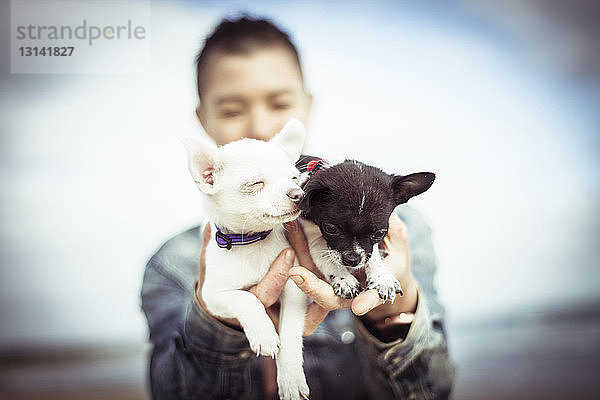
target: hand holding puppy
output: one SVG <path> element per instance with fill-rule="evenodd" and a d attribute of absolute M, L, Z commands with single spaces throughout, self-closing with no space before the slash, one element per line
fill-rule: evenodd
<path fill-rule="evenodd" d="M 393 303 L 388 302 L 384 304 L 376 290 L 372 289 L 361 292 L 357 297 L 351 300 L 342 298 L 335 294 L 331 285 L 321 278 L 310 256 L 307 244 L 299 224 L 295 221 L 286 224 L 286 228 L 288 240 L 296 252 L 300 263 L 306 267 L 299 266 L 289 269 L 290 278 L 298 285 L 298 287 L 314 300 L 310 307 L 314 310 L 307 318 L 305 326 L 305 335 L 313 332 L 326 316 L 329 311 L 346 308 L 351 308 L 354 314 L 358 316 L 364 316 L 364 320 L 374 322 L 403 313 L 415 312 L 417 304 L 417 285 L 410 268 L 410 260 L 406 225 L 395 214 L 391 214 L 389 222 L 389 230 L 382 244 L 389 254 L 384 260 L 386 267 L 393 271 L 394 275 L 401 283 L 404 290 L 404 297 L 397 296 Z M 358 278 L 364 283 L 364 274 Z"/>
<path fill-rule="evenodd" d="M 289 248 L 282 251 L 279 255 L 273 262 L 269 270 L 260 282 L 248 289 L 252 293 L 258 298 L 265 307 L 267 313 L 272 320 L 275 326 L 279 327 L 279 305 L 277 302 L 285 284 L 289 278 L 289 271 L 293 266 L 296 253 L 293 249 Z M 315 302 L 308 307 L 305 324 L 304 337 L 312 334 L 326 316 L 329 310 L 322 307 Z M 207 225 L 203 231 L 203 244 L 200 258 L 198 280 L 198 285 L 196 289 L 196 298 L 205 311 L 207 311 L 201 295 L 206 267 L 205 258 L 206 247 L 211 238 L 210 227 Z M 302 249 L 302 243 L 297 245 L 303 255 L 298 254 L 299 261 L 306 260 L 307 265 L 313 264 L 313 271 L 316 271 L 309 254 L 305 239 L 301 231 L 294 233 L 294 238 L 303 242 L 306 249 Z M 240 325 L 237 320 L 212 316 L 229 326 L 240 329 Z M 293 222 L 289 227 L 293 227 L 297 223 Z M 302 268 L 309 273 L 311 273 L 308 269 Z M 320 281 L 330 287 L 326 282 Z M 349 308 L 347 306 L 337 308 Z"/>
<path fill-rule="evenodd" d="M 417 300 L 417 285 L 411 270 L 406 226 L 396 215 L 392 213 L 388 233 L 383 242 L 383 247 L 390 253 L 384 260 L 384 264 L 392 270 L 404 289 L 404 296 L 395 298 L 394 303 L 384 303 L 374 289 L 364 291 L 352 300 L 341 298 L 335 294 L 330 284 L 323 280 L 310 255 L 304 235 L 297 221 L 286 223 L 287 238 L 293 248 L 282 251 L 272 264 L 269 271 L 261 281 L 249 289 L 264 305 L 275 326 L 278 326 L 279 308 L 276 303 L 288 278 L 292 279 L 302 291 L 314 300 L 308 308 L 305 322 L 304 335 L 307 336 L 313 333 L 331 310 L 350 308 L 356 316 L 363 316 L 366 321 L 380 321 L 388 317 L 416 310 Z M 203 306 L 201 291 L 204 279 L 205 263 L 204 253 L 210 237 L 210 228 L 206 226 L 203 233 L 203 247 L 200 259 L 197 298 Z M 232 319 L 216 318 L 230 326 L 239 328 L 239 321 Z M 302 266 L 293 266 L 295 255 Z"/>

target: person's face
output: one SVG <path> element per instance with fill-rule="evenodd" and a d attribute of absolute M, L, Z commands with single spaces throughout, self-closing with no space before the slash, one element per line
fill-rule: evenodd
<path fill-rule="evenodd" d="M 203 81 L 201 104 L 197 109 L 197 115 L 207 134 L 213 138 L 219 146 L 245 137 L 263 140 L 268 140 L 281 130 L 287 121 L 293 116 L 306 124 L 312 103 L 312 97 L 305 92 L 300 72 L 294 59 L 288 50 L 278 47 L 260 49 L 249 55 L 232 55 L 217 53 L 209 55 Z"/>

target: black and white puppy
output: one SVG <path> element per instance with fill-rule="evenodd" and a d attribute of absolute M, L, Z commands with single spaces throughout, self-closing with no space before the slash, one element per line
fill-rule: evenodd
<path fill-rule="evenodd" d="M 367 289 L 376 289 L 381 299 L 393 301 L 397 294 L 403 295 L 401 286 L 390 270 L 384 267 L 378 246 L 387 234 L 389 218 L 395 207 L 406 202 L 412 197 L 429 190 L 436 176 L 429 172 L 414 173 L 406 176 L 388 174 L 378 168 L 351 159 L 334 165 L 327 164 L 324 160 L 308 156 L 302 156 L 295 166 L 302 172 L 301 185 L 305 193 L 299 206 L 302 211 L 301 223 L 305 232 L 313 260 L 329 282 L 338 296 L 350 299 L 355 297 L 364 289 L 352 273 L 365 268 Z"/>

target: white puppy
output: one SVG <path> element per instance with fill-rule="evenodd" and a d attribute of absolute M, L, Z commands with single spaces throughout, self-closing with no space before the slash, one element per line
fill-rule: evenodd
<path fill-rule="evenodd" d="M 203 196 L 204 205 L 211 224 L 212 238 L 206 250 L 206 273 L 201 295 L 209 312 L 218 317 L 236 319 L 240 322 L 252 350 L 261 355 L 277 357 L 277 376 L 280 399 L 294 400 L 308 397 L 309 391 L 303 370 L 302 341 L 307 298 L 289 279 L 280 298 L 279 336 L 261 301 L 246 290 L 261 280 L 278 254 L 289 245 L 285 238 L 282 223 L 296 219 L 300 213 L 298 205 L 303 193 L 298 184 L 298 171 L 293 165 L 300 155 L 304 139 L 304 127 L 298 120 L 291 120 L 269 143 L 252 139 L 244 139 L 219 147 L 187 137 L 183 141 L 188 154 L 188 165 L 192 176 Z"/>

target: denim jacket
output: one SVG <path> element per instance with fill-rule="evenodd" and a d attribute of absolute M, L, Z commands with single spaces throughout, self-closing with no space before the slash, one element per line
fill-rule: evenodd
<path fill-rule="evenodd" d="M 418 304 L 414 319 L 405 338 L 389 343 L 382 342 L 370 334 L 361 321 L 348 310 L 332 311 L 311 336 L 304 338 L 304 367 L 313 400 L 326 399 L 445 399 L 449 397 L 454 375 L 454 368 L 449 357 L 444 330 L 443 309 L 438 302 L 433 280 L 436 267 L 431 240 L 431 232 L 418 213 L 406 206 L 401 206 L 396 211 L 408 228 L 412 270 L 419 285 Z M 152 397 L 157 400 L 169 399 L 263 399 L 263 362 L 250 349 L 243 332 L 228 327 L 207 314 L 197 303 L 194 293 L 202 240 L 200 226 L 179 234 L 167 241 L 147 263 L 142 289 L 142 308 L 147 318 L 153 348 L 149 368 Z"/>

